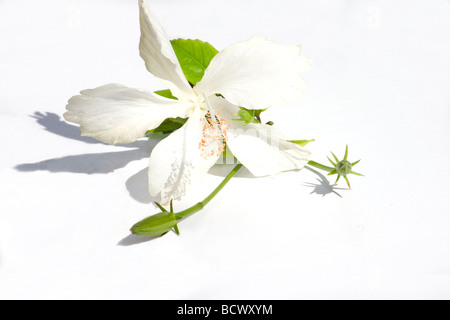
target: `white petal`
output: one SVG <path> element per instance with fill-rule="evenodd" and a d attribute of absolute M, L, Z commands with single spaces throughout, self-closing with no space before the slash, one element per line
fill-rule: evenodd
<path fill-rule="evenodd" d="M 166 34 L 145 0 L 139 0 L 140 12 L 140 25 L 141 31 L 140 50 L 140 54 L 144 61 L 149 72 L 160 79 L 172 92 L 172 94 L 180 99 L 189 100 L 194 97 L 194 93 L 183 73 L 174 51 Z"/>
<path fill-rule="evenodd" d="M 188 190 L 198 184 L 204 177 L 208 171 L 216 162 L 220 154 L 219 152 L 205 154 L 202 150 L 203 128 L 205 122 L 203 114 L 198 107 L 191 115 L 189 119 L 184 126 L 173 133 L 162 141 L 154 148 L 150 157 L 149 172 L 149 190 L 151 195 L 154 196 L 161 192 L 161 202 L 165 204 L 186 194 Z"/>
<path fill-rule="evenodd" d="M 145 136 L 146 131 L 158 127 L 166 118 L 173 117 L 187 117 L 194 106 L 189 103 L 164 98 L 152 93 L 130 88 L 116 84 L 111 84 L 94 89 L 81 91 L 81 95 L 71 98 L 66 108 L 68 111 L 63 115 L 67 121 L 79 124 L 83 136 L 90 136 L 109 144 L 124 143 L 130 143 Z"/>
<path fill-rule="evenodd" d="M 239 108 L 218 97 L 210 97 L 210 101 L 216 112 L 220 117 L 225 119 L 228 125 L 227 136 L 227 145 L 235 157 L 254 175 L 258 177 L 276 174 L 285 171 L 300 169 L 306 165 L 310 159 L 310 151 L 296 144 L 287 141 L 281 132 L 273 126 L 251 123 L 246 125 L 241 121 L 231 119 L 236 119 Z"/>
<path fill-rule="evenodd" d="M 270 41 L 262 37 L 254 37 L 249 40 L 231 45 L 216 55 L 205 72 L 203 79 L 194 89 L 197 93 L 203 93 L 208 96 L 220 92 L 230 103 L 252 109 L 260 109 L 275 105 L 279 105 L 286 101 L 299 100 L 307 86 L 306 82 L 300 77 L 301 73 L 309 71 L 310 67 L 310 60 L 304 56 L 300 55 L 300 46 L 287 46 Z"/>

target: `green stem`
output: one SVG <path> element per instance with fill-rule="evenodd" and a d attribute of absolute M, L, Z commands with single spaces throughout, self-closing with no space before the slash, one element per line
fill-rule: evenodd
<path fill-rule="evenodd" d="M 203 201 L 199 202 L 193 206 L 180 212 L 175 214 L 177 220 L 187 217 L 203 209 L 222 189 L 237 172 L 242 168 L 243 164 L 237 164 L 234 168 L 225 178 L 217 188 L 207 197 Z M 335 169 L 318 163 L 313 161 L 309 161 L 308 164 L 319 169 L 329 172 Z"/>
<path fill-rule="evenodd" d="M 335 170 L 335 168 L 329 167 L 318 163 L 314 161 L 309 161 L 308 164 L 309 165 L 325 171 L 330 172 L 334 170 Z"/>
<path fill-rule="evenodd" d="M 240 164 L 239 164 L 234 167 L 234 168 L 225 178 L 219 186 L 207 197 L 202 201 L 191 207 L 187 209 L 175 214 L 176 218 L 179 220 L 186 217 L 191 215 L 201 210 L 216 196 L 229 181 L 241 168 L 244 165 Z"/>

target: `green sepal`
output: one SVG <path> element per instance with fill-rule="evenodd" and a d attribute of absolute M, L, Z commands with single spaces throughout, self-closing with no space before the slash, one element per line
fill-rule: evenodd
<path fill-rule="evenodd" d="M 327 158 L 331 164 L 335 167 L 336 166 L 336 162 L 335 164 L 327 155 Z"/>
<path fill-rule="evenodd" d="M 174 50 L 183 72 L 186 78 L 192 86 L 202 80 L 205 71 L 214 57 L 218 52 L 212 45 L 207 42 L 204 42 L 200 40 L 184 39 L 171 40 L 171 44 Z"/>
<path fill-rule="evenodd" d="M 350 190 L 351 188 L 351 186 L 347 176 L 344 176 L 344 178 L 346 181 L 349 188 Z"/>
<path fill-rule="evenodd" d="M 337 157 L 332 151 L 331 153 L 336 161 L 336 163 L 339 163 L 340 161 Z"/>
<path fill-rule="evenodd" d="M 135 235 L 142 236 L 158 236 L 162 235 L 166 233 L 176 226 L 177 222 L 177 219 L 173 213 L 169 212 L 161 212 L 143 220 L 137 223 L 131 228 L 131 232 Z"/>
<path fill-rule="evenodd" d="M 157 202 L 155 202 L 155 203 L 162 212 L 168 212 L 162 205 Z"/>
<path fill-rule="evenodd" d="M 345 153 L 343 161 L 347 161 L 348 153 L 348 145 L 346 145 Z"/>
<path fill-rule="evenodd" d="M 312 140 L 286 140 L 289 142 L 294 143 L 298 145 L 303 146 L 303 147 L 310 143 L 315 141 L 315 139 L 310 139 Z"/>
<path fill-rule="evenodd" d="M 333 169 L 332 171 L 328 173 L 328 175 L 332 175 L 337 174 L 337 173 L 336 169 Z"/>
<path fill-rule="evenodd" d="M 173 207 L 173 200 L 171 200 L 170 205 L 170 214 L 176 218 L 175 215 Z M 175 224 L 173 230 L 174 228 L 175 233 L 178 235 L 180 235 L 179 229 L 177 224 Z"/>

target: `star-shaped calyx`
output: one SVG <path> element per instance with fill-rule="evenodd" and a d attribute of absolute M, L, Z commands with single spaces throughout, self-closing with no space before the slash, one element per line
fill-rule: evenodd
<path fill-rule="evenodd" d="M 352 171 L 353 167 L 361 161 L 359 159 L 358 161 L 351 163 L 351 162 L 347 160 L 348 156 L 348 144 L 346 147 L 345 154 L 343 160 L 339 160 L 333 152 L 331 152 L 336 162 L 336 163 L 328 157 L 327 156 L 328 159 L 334 167 L 334 169 L 329 172 L 328 175 L 333 175 L 338 174 L 335 184 L 339 181 L 340 177 L 343 176 L 346 181 L 349 188 L 351 188 L 349 180 L 347 176 L 350 174 L 359 175 L 359 176 L 363 176 L 365 175 Z"/>

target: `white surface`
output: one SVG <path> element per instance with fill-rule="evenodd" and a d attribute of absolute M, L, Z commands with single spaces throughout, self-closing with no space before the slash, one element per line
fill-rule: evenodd
<path fill-rule="evenodd" d="M 302 43 L 304 53 L 313 58 L 313 70 L 304 77 L 311 85 L 302 101 L 266 113 L 266 118 L 274 121 L 293 139 L 316 138 L 310 147 L 314 160 L 324 163 L 330 150 L 342 156 L 346 142 L 350 147 L 350 160 L 363 159 L 355 169 L 368 175 L 364 178 L 351 176 L 353 190 L 335 190 L 341 197 L 320 185 L 317 174 L 304 170 L 256 180 L 242 171 L 206 209 L 180 224 L 181 237 L 171 233 L 157 240 L 141 242 L 128 235 L 129 226 L 156 211 L 146 191 L 145 171 L 151 146 L 144 141 L 114 148 L 79 136 L 79 129 L 59 121 L 67 100 L 81 90 L 113 82 L 151 90 L 164 89 L 146 70 L 138 52 L 139 30 L 137 0 L 60 0 L 20 1 L 4 0 L 0 2 L 0 227 L 0 298 L 174 299 L 259 298 L 354 298 L 450 298 L 450 229 L 449 172 L 446 165 L 450 156 L 450 1 L 342 1 L 196 0 L 153 0 L 153 8 L 171 38 L 198 38 L 212 43 L 218 49 L 258 34 L 286 44 Z M 200 189 L 174 206 L 181 210 L 199 200 L 217 185 L 228 169 L 214 168 Z M 307 186 L 316 182 L 317 188 Z"/>

